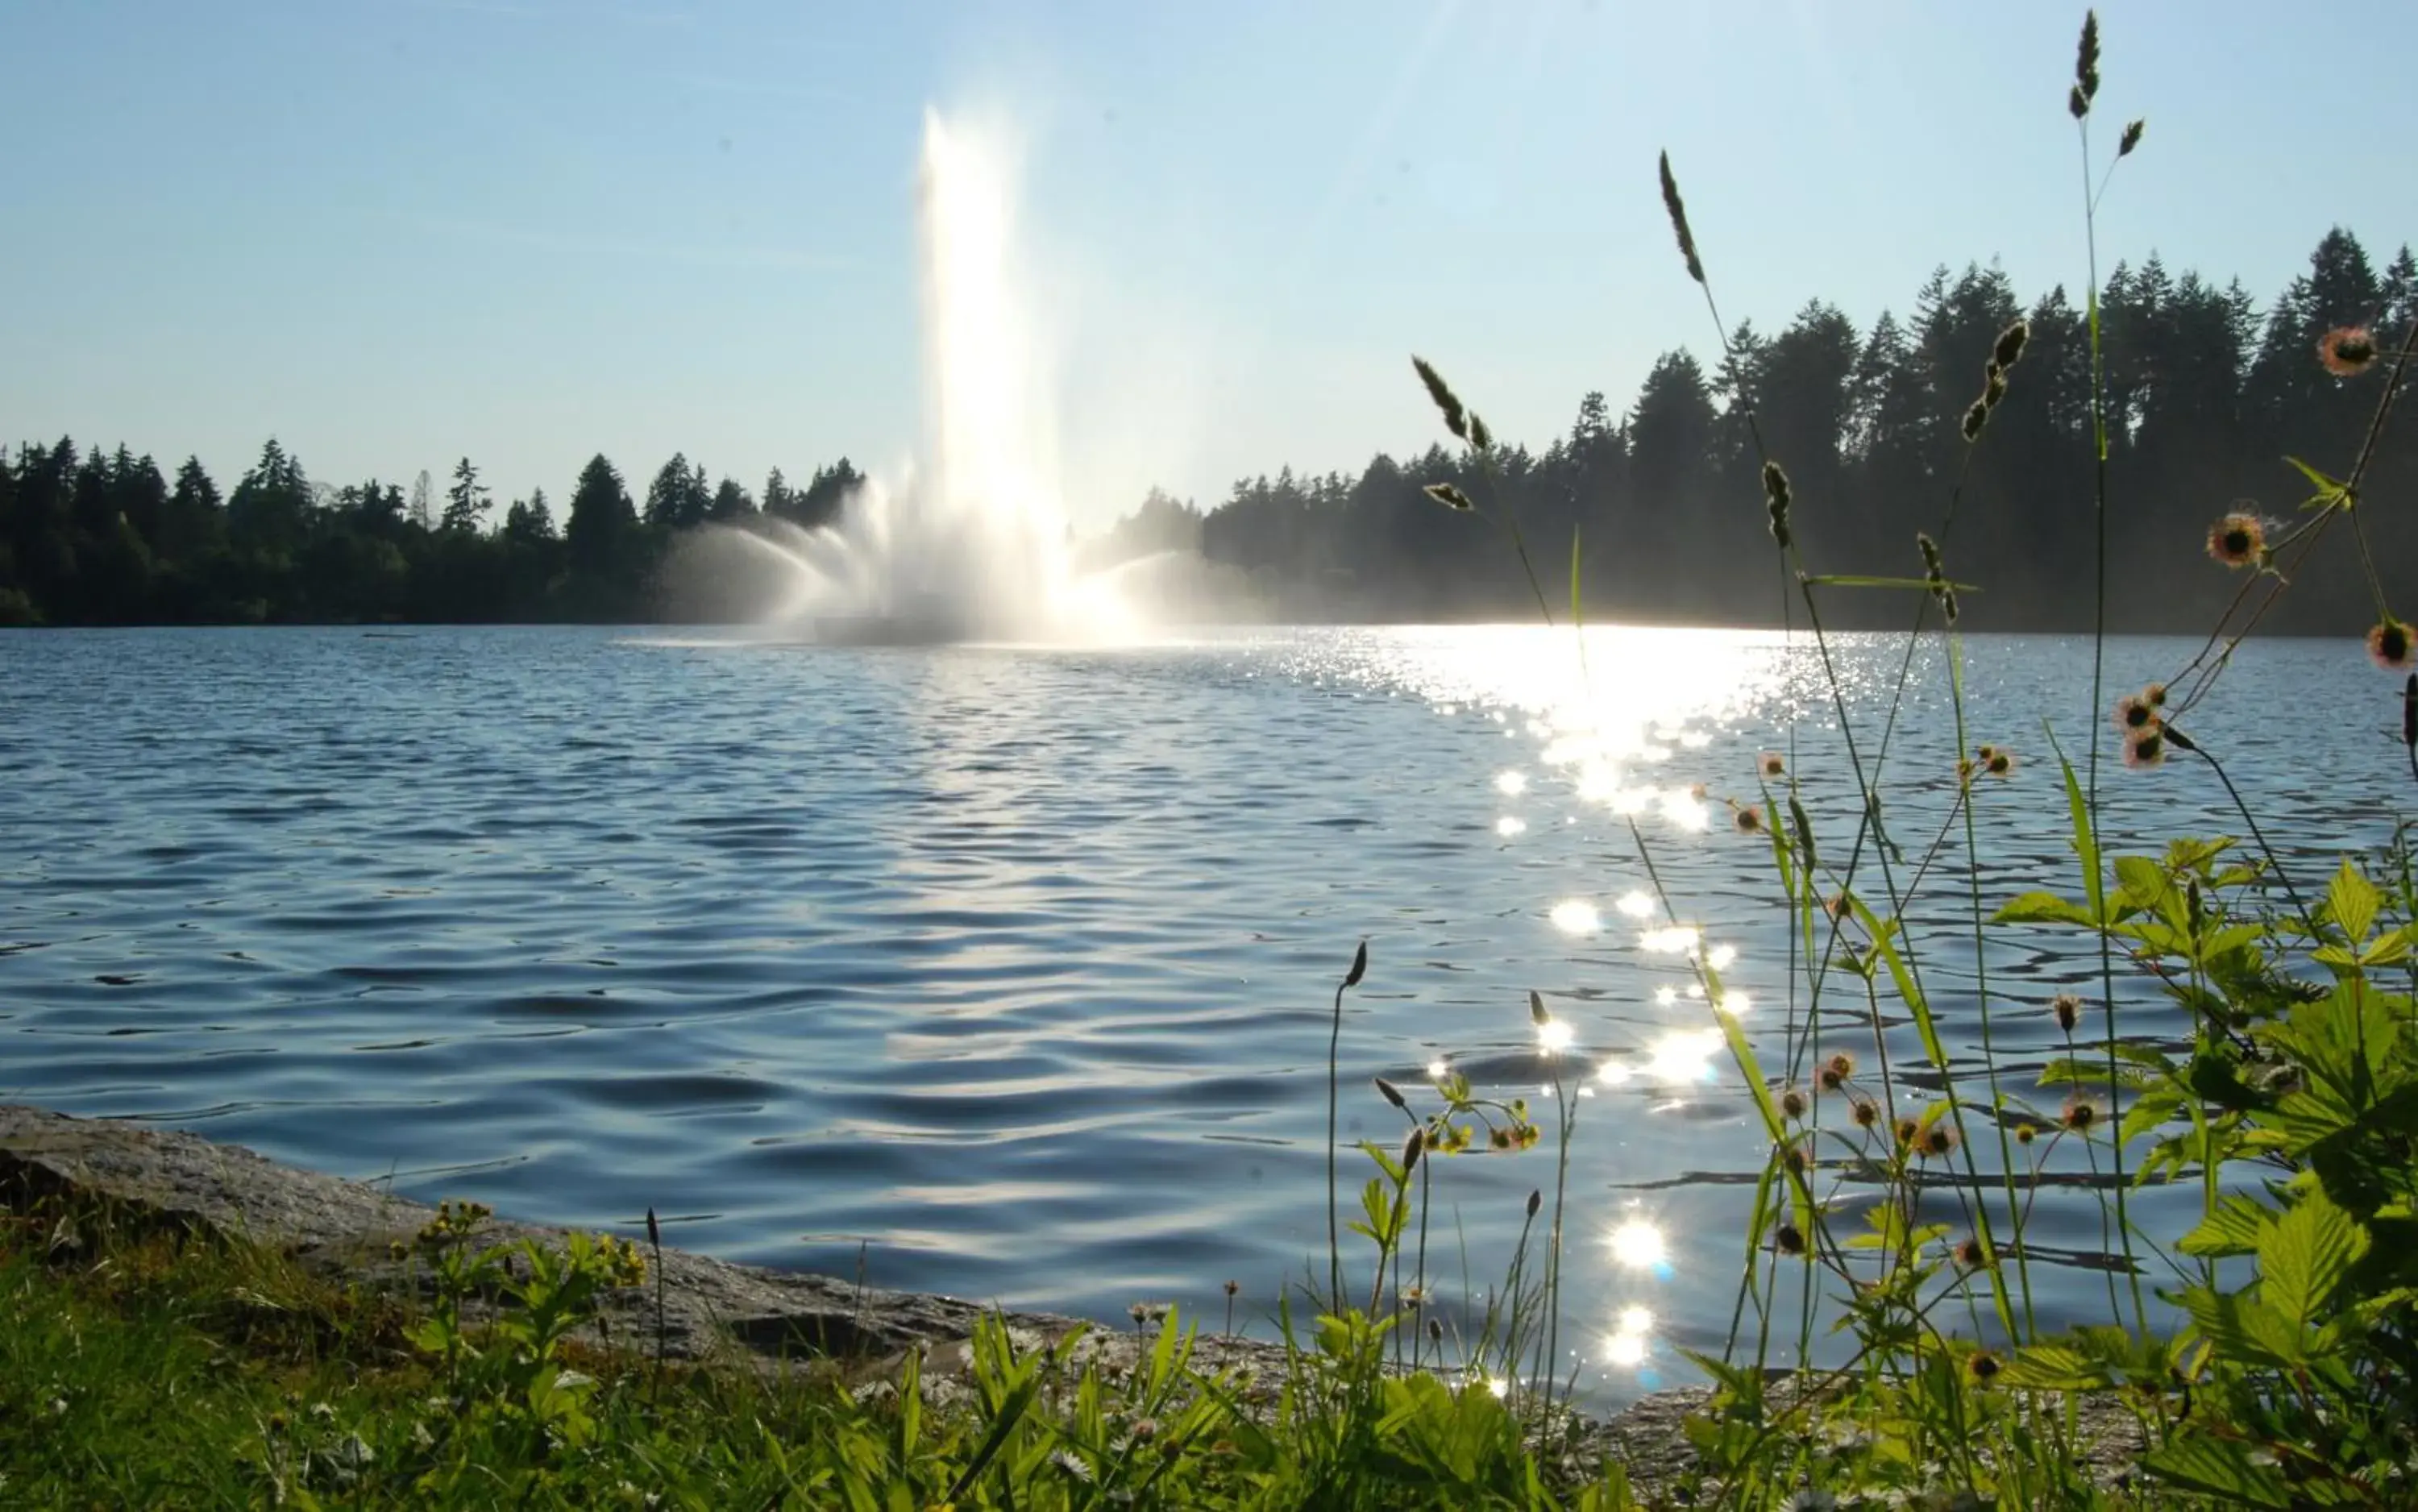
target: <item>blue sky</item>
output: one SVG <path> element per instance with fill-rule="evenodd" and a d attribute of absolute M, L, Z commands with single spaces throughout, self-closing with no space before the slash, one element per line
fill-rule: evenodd
<path fill-rule="evenodd" d="M 1153 481 L 1211 504 L 1235 477 L 1290 464 L 1322 471 L 1425 446 L 1434 430 L 1405 356 L 1428 354 L 1505 435 L 1545 441 L 1595 387 L 1622 407 L 1658 352 L 1711 337 L 1673 251 L 1653 184 L 1656 150 L 1673 152 L 1726 317 L 1775 327 L 1817 295 L 1858 319 L 1905 305 L 1934 264 L 1999 257 L 2024 295 L 2085 281 L 2075 142 L 2062 104 L 2081 8 L 2043 4 L 1633 4 L 1612 0 L 808 4 L 799 0 L 0 0 L 0 130 L 9 213 L 0 224 L 0 434 L 128 441 L 169 463 L 196 451 L 227 486 L 274 432 L 326 482 L 437 474 L 467 453 L 505 499 L 540 484 L 560 501 L 587 456 L 603 449 L 638 488 L 674 449 L 756 487 L 774 464 L 797 478 L 843 452 L 877 469 L 911 457 L 923 432 L 912 205 L 922 114 L 933 105 L 1014 141 L 1036 324 L 1050 334 L 1058 437 L 1071 513 L 1089 526 L 1128 508 Z M 2351 225 L 2379 259 L 2417 232 L 2405 101 L 2371 64 L 2418 52 L 2418 8 L 2396 0 L 2304 5 L 2107 3 L 2102 147 L 2133 115 L 2150 126 L 2103 209 L 2102 263 L 2150 252 L 2273 295 L 2332 222 Z"/>

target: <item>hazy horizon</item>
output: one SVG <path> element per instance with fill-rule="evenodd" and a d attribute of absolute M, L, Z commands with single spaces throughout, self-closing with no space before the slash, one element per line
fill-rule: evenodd
<path fill-rule="evenodd" d="M 2027 295 L 2085 283 L 2077 160 L 2061 98 L 2081 8 L 1748 8 L 1432 7 L 1410 18 L 1368 3 L 1296 17 L 1268 4 L 1138 18 L 1093 5 L 1030 12 L 859 7 L 810 19 L 770 5 L 607 7 L 426 1 L 325 8 L 280 2 L 209 16 L 123 3 L 19 9 L 0 17 L 0 42 L 23 66 L 0 110 L 17 160 L 19 214 L 0 264 L 20 302 L 0 390 L 8 439 L 126 440 L 233 480 L 274 433 L 323 481 L 436 475 L 467 453 L 504 501 L 541 486 L 559 500 L 599 448 L 638 480 L 676 451 L 754 486 L 776 465 L 797 477 L 839 455 L 887 469 L 923 443 L 912 191 L 923 111 L 937 104 L 1015 142 L 1023 159 L 1022 224 L 1037 324 L 1053 341 L 1069 513 L 1087 531 L 1133 508 L 1152 484 L 1214 506 L 1237 475 L 1341 468 L 1426 447 L 1434 422 L 1403 361 L 1414 347 L 1436 359 L 1508 438 L 1549 439 L 1591 388 L 1624 405 L 1662 350 L 1710 347 L 1713 332 L 1672 251 L 1652 181 L 1655 152 L 1672 151 L 1728 318 L 1775 329 L 1811 298 L 1833 300 L 1859 324 L 1907 305 L 1932 267 L 1996 256 Z M 2321 8 L 2105 5 L 2101 133 L 2145 115 L 2150 136 L 2103 206 L 2100 268 L 2152 252 L 2273 298 L 2328 223 L 2355 224 L 2380 256 L 2410 236 L 2407 206 L 2376 196 L 2394 178 L 2392 98 L 2349 86 L 2343 65 L 2418 40 L 2418 14 L 2375 4 Z"/>

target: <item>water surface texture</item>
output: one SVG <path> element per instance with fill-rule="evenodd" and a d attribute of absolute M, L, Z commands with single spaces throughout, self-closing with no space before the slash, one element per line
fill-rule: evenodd
<path fill-rule="evenodd" d="M 1676 1347 L 1717 1348 L 1729 1321 L 1751 1184 L 1767 1154 L 1621 817 L 1634 811 L 1679 914 L 1743 994 L 1766 1056 L 1784 1064 L 1788 937 L 1764 843 L 1734 833 L 1724 797 L 1755 800 L 1755 753 L 1795 741 L 1804 800 L 1831 855 L 1844 851 L 1856 812 L 1829 692 L 1810 647 L 1765 634 L 1596 631 L 1581 682 L 1566 642 L 1531 629 L 1269 631 L 1113 650 L 812 649 L 600 630 L 69 632 L 0 635 L 0 1096 L 176 1124 L 425 1198 L 472 1196 L 530 1218 L 630 1229 L 651 1203 L 680 1244 L 729 1257 L 1119 1320 L 1130 1301 L 1174 1299 L 1220 1321 L 1231 1277 L 1250 1318 L 1325 1255 L 1323 1142 L 1330 991 L 1364 937 L 1372 961 L 1343 1024 L 1345 1136 L 1398 1140 L 1404 1123 L 1368 1086 L 1446 1061 L 1505 1098 L 1584 1081 L 1571 1176 L 1567 1327 L 1592 1393 L 1614 1399 L 1681 1375 Z M 2400 754 L 2391 690 L 2349 642 L 2251 647 L 2193 727 L 2320 878 L 2334 848 L 2380 845 Z M 1984 896 L 2074 879 L 2043 718 L 2078 755 L 2092 738 L 2088 641 L 1981 639 L 1970 646 L 1971 738 L 2012 744 L 2024 765 L 1981 793 Z M 1440 1290 L 1458 1302 L 1464 1235 L 1477 1286 L 1496 1275 L 1531 1187 L 1553 1188 L 1551 1152 L 1462 1156 L 1437 1172 Z M 2008 1088 L 2025 1091 L 2059 1041 L 2039 1003 L 2096 969 L 2079 939 L 2041 930 L 1995 936 L 1988 969 Z M 1918 862 L 1949 809 L 1954 746 L 1939 658 L 1925 653 L 1890 756 L 1892 839 Z M 2078 1181 L 2040 1198 L 2034 1275 L 2049 1321 L 2105 1307 L 2099 1205 Z M 2110 829 L 2149 839 L 2240 827 L 2206 771 L 2181 762 L 2160 773 L 2106 772 Z M 1875 638 L 1834 647 L 1866 756 L 1904 643 Z M 1960 1056 L 1977 1047 L 1970 949 L 1936 959 L 1928 982 Z M 2110 648 L 2110 693 L 2177 667 L 2191 643 L 2130 639 Z M 1872 1023 L 1844 994 L 1825 1002 L 1824 1033 L 1870 1056 Z M 1575 1044 L 1550 1061 L 1528 1023 L 1530 987 L 1571 1025 Z M 1962 854 L 1949 853 L 1925 888 L 1951 924 L 1967 907 Z M 2126 1031 L 2172 1038 L 2176 1016 L 2135 993 Z M 2184 1221 L 2187 1195 L 2135 1205 L 2145 1225 Z"/>

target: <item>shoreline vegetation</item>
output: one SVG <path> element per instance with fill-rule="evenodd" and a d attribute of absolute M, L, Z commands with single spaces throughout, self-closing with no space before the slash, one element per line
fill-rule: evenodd
<path fill-rule="evenodd" d="M 1145 1303 L 1125 1328 L 725 1262 L 663 1245 L 651 1217 L 623 1236 L 515 1224 L 471 1203 L 427 1205 L 177 1130 L 0 1105 L 0 1504 L 62 1505 L 107 1493 L 123 1505 L 442 1505 L 873 1506 L 953 1504 L 934 1492 L 999 1465 L 1018 1506 L 1123 1504 L 1187 1505 L 1207 1489 L 1265 1480 L 1296 1393 L 1321 1384 L 1282 1341 L 1239 1334 L 1265 1306 L 1226 1297 L 1222 1327 Z M 1555 1487 L 1582 1488 L 1590 1459 L 1613 1455 L 1646 1486 L 1678 1482 L 1695 1454 L 1681 1425 L 1707 1393 L 1678 1387 L 1601 1419 L 1563 1412 L 1528 1451 Z M 1027 1383 L 1038 1439 L 987 1447 L 990 1415 Z M 1430 1505 L 1425 1491 L 1450 1484 L 1403 1461 L 1386 1505 Z M 1313 1473 L 1283 1495 L 1210 1504 L 1327 1505 Z M 176 1400 L 186 1430 L 155 1435 L 145 1402 Z M 1488 1415 L 1517 1430 L 1496 1397 L 1481 1393 Z"/>
<path fill-rule="evenodd" d="M 0 1493 L 42 1505 L 109 1496 L 141 1504 L 848 1506 L 851 1512 L 1091 1507 L 1923 1508 L 2408 1507 L 2418 1504 L 2418 838 L 2404 789 L 2365 793 L 2380 843 L 2321 876 L 2287 862 L 2195 720 L 2251 634 L 2320 624 L 2387 676 L 2308 756 L 2389 705 L 2418 784 L 2418 645 L 2392 601 L 2407 588 L 2412 513 L 2383 481 L 2413 439 L 2396 406 L 2418 349 L 2418 310 L 2366 313 L 2274 348 L 2305 435 L 2245 431 L 2294 481 L 2285 503 L 2247 504 L 2215 473 L 2188 522 L 2134 504 L 2150 408 L 2129 411 L 2119 304 L 2096 267 L 2097 206 L 2146 137 L 2140 120 L 2098 134 L 2101 49 L 2088 15 L 2066 92 L 2092 266 L 2080 311 L 1983 300 L 1917 408 L 1939 451 L 1924 512 L 1858 573 L 1875 521 L 1817 482 L 1836 463 L 1750 382 L 1722 418 L 1737 450 L 1719 508 L 1731 572 L 1771 550 L 1763 609 L 1822 662 L 1843 622 L 1896 621 L 1906 654 L 1878 727 L 1827 685 L 1856 800 L 1823 807 L 1794 746 L 1740 759 L 1731 791 L 1692 795 L 1728 821 L 1704 840 L 1768 853 L 1789 940 L 1785 992 L 1758 982 L 1754 1035 L 1713 951 L 1680 946 L 1695 980 L 1687 1003 L 1725 1048 L 1768 1159 L 1751 1195 L 1727 1336 L 1719 1350 L 1680 1351 L 1707 1381 L 1660 1458 L 1570 1411 L 1583 1352 L 1559 1332 L 1580 1079 L 1627 1068 L 1591 1059 L 1585 998 L 1533 990 L 1504 1013 L 1530 1029 L 1547 1097 L 1501 1099 L 1438 1061 L 1421 1085 L 1346 1082 L 1360 1052 L 1346 1004 L 1386 964 L 1339 950 L 1327 1070 L 1329 1255 L 1260 1306 L 1279 1333 L 1265 1370 L 1240 1363 L 1202 1310 L 1137 1303 L 1117 1360 L 975 1316 L 950 1392 L 937 1352 L 903 1347 L 877 1380 L 825 1368 L 736 1372 L 675 1364 L 666 1343 L 678 1260 L 658 1234 L 535 1236 L 447 1203 L 387 1242 L 403 1290 L 332 1286 L 281 1249 L 79 1204 L 71 1184 L 19 1181 L 1 1248 Z M 1586 522 L 1532 511 L 1519 460 L 1434 364 L 1414 362 L 1456 452 L 1416 500 L 1440 527 L 1499 528 L 1516 582 L 1549 625 L 1594 615 Z M 1962 677 L 1977 603 L 2036 594 L 2008 540 L 2042 542 L 2063 586 L 2045 602 L 2089 608 L 2095 671 L 2068 719 L 2038 732 L 1998 729 Z M 1538 1161 L 1518 1239 L 1488 1282 L 1431 1264 L 1430 1226 L 1464 1154 Z M 2054 1178 L 2099 1195 L 2106 1310 L 2077 1327 L 2035 1319 L 2031 1200 Z M 1918 650 L 1932 646 L 1956 731 L 1954 802 L 1935 832 L 1903 832 L 1891 794 L 1947 775 L 1889 765 Z M 1982 841 L 1992 805 L 2048 800 L 2070 814 L 2074 873 L 2009 897 L 1985 896 Z M 2099 661 L 2127 605 L 2185 583 L 2207 639 L 2159 682 L 2110 688 Z M 2100 824 L 2104 785 L 2202 784 L 2232 803 L 2238 833 L 2111 835 Z M 1723 320 L 1669 158 L 1659 180 L 1683 273 L 1699 289 L 1729 372 L 1755 372 L 1747 328 Z M 2083 932 L 2097 953 L 2084 981 L 2006 980 L 2004 941 L 2041 927 Z M 1621 807 L 1656 930 L 1701 940 L 1657 859 L 1672 839 Z M 2065 1050 L 2019 1082 L 1993 1044 L 2008 1015 L 2043 1015 Z M 1399 1138 L 1337 1148 L 1341 1098 L 1379 1100 L 1405 1119 Z M 2184 1232 L 2137 1223 L 2131 1194 L 2153 1184 L 2192 1199 Z M 1973 1013 L 1980 1054 L 1951 1055 L 1936 1015 Z M 794 1361 L 804 1339 L 778 1320 L 757 1336 Z M 1965 925 L 1914 930 L 1946 903 Z"/>

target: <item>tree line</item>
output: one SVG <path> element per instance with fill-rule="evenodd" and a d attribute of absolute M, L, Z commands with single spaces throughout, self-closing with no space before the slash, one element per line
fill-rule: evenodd
<path fill-rule="evenodd" d="M 1534 615 L 1537 600 L 1496 524 L 1516 519 L 1550 600 L 1563 600 L 1575 531 L 1590 617 L 1725 623 L 1774 623 L 1795 593 L 1776 576 L 1755 436 L 1792 480 L 1794 531 L 1814 573 L 1921 576 L 1917 531 L 1940 539 L 1951 575 L 1981 585 L 1963 605 L 1967 626 L 2011 630 L 2089 627 L 2097 591 L 2089 315 L 2060 285 L 2025 304 L 2002 270 L 1971 265 L 1933 273 L 1904 315 L 1885 311 L 1863 329 L 1833 304 L 1814 300 L 1774 333 L 1742 322 L 1711 364 L 1682 349 L 1656 360 L 1630 405 L 1616 416 L 1600 392 L 1584 396 L 1569 431 L 1540 451 L 1510 446 L 1484 471 L 1440 445 L 1402 461 L 1380 453 L 1361 472 L 1247 478 L 1198 521 L 1201 552 L 1246 573 L 1290 615 L 1357 618 Z M 2312 490 L 2288 456 L 2341 476 L 2362 449 L 2390 362 L 2340 377 L 2320 364 L 2319 341 L 2332 328 L 2364 326 L 2390 351 L 2418 317 L 2418 265 L 2405 245 L 2379 274 L 2355 236 L 2338 226 L 2319 241 L 2308 265 L 2262 312 L 2242 286 L 2149 261 L 2114 268 L 2099 297 L 2107 409 L 2109 622 L 2118 629 L 2206 631 L 2238 584 L 2203 555 L 2209 524 L 2237 507 L 2288 519 Z M 2381 435 L 2363 489 L 2367 548 L 2390 588 L 2418 561 L 2418 418 L 2400 412 Z M 2337 631 L 2370 594 L 2347 541 L 2315 554 L 2270 627 Z M 1999 331 L 2028 315 L 2029 343 L 1979 442 L 1967 446 L 1961 428 Z M 1820 603 L 1826 623 L 1902 626 L 1913 607 L 1880 592 L 1836 589 Z M 1461 487 L 1493 522 L 1441 508 L 1422 489 L 1437 482 Z"/>
<path fill-rule="evenodd" d="M 657 571 L 681 532 L 708 523 L 743 526 L 771 516 L 810 528 L 831 523 L 864 476 L 846 459 L 816 470 L 803 487 L 773 469 L 760 496 L 676 453 L 635 502 L 618 468 L 600 453 L 576 477 L 560 524 L 543 488 L 511 501 L 498 521 L 474 463 L 462 458 L 440 492 L 424 471 L 408 486 L 377 479 L 336 487 L 312 481 L 298 458 L 273 438 L 226 496 L 196 457 L 186 458 L 170 481 L 152 456 L 61 441 L 22 445 L 0 469 L 0 624 L 346 622 L 633 621 L 653 617 Z"/>
<path fill-rule="evenodd" d="M 1976 629 L 2087 626 L 2098 593 L 2089 313 L 2058 286 L 2026 305 L 1999 268 L 1934 272 L 1903 316 L 1884 310 L 1867 328 L 1817 299 L 1775 333 L 1741 322 L 1710 364 L 1683 349 L 1659 358 L 1625 411 L 1587 393 L 1569 432 L 1544 447 L 1499 448 L 1489 469 L 1438 445 L 1402 461 L 1382 453 L 1357 473 L 1258 475 L 1206 512 L 1157 491 L 1081 553 L 1094 566 L 1164 550 L 1192 551 L 1239 572 L 1263 607 L 1290 619 L 1461 618 L 1525 613 L 1535 603 L 1515 557 L 1489 536 L 1498 520 L 1517 520 L 1541 578 L 1561 584 L 1575 537 L 1594 618 L 1771 623 L 1791 596 L 1775 574 L 1758 473 L 1764 450 L 1788 469 L 1795 532 L 1815 572 L 1919 576 L 1918 530 L 1941 540 L 1951 575 L 1981 585 L 1964 607 Z M 639 502 L 602 453 L 579 473 L 560 523 L 542 489 L 493 515 L 489 493 L 466 457 L 447 482 L 317 484 L 275 439 L 225 497 L 196 458 L 166 477 L 152 457 L 61 441 L 21 445 L 0 466 L 0 623 L 639 620 L 665 612 L 657 573 L 684 530 L 778 518 L 809 528 L 832 522 L 863 476 L 845 458 L 795 486 L 774 469 L 758 495 L 677 454 L 657 471 Z M 2308 488 L 2288 456 L 2339 474 L 2363 449 L 2388 363 L 2345 377 L 2319 364 L 2319 338 L 2338 327 L 2367 327 L 2390 345 L 2418 319 L 2418 266 L 2405 245 L 2380 273 L 2353 234 L 2337 226 L 2263 312 L 2242 286 L 2148 262 L 2115 267 L 2099 298 L 2106 401 L 2110 623 L 2120 629 L 2205 629 L 2233 587 L 2200 553 L 2209 522 L 2236 508 L 2288 517 Z M 2379 436 L 2359 512 L 2370 557 L 2389 581 L 2418 558 L 2418 427 L 2403 420 Z M 2271 627 L 2340 630 L 2338 606 L 2367 597 L 2355 556 L 2338 551 L 2315 557 Z M 2028 346 L 1979 442 L 1960 430 L 1998 333 L 2021 314 L 2031 324 Z M 1823 610 L 1839 624 L 1901 624 L 1910 608 L 1841 589 Z M 1449 481 L 1477 500 L 1484 519 L 1442 508 L 1424 489 Z"/>

